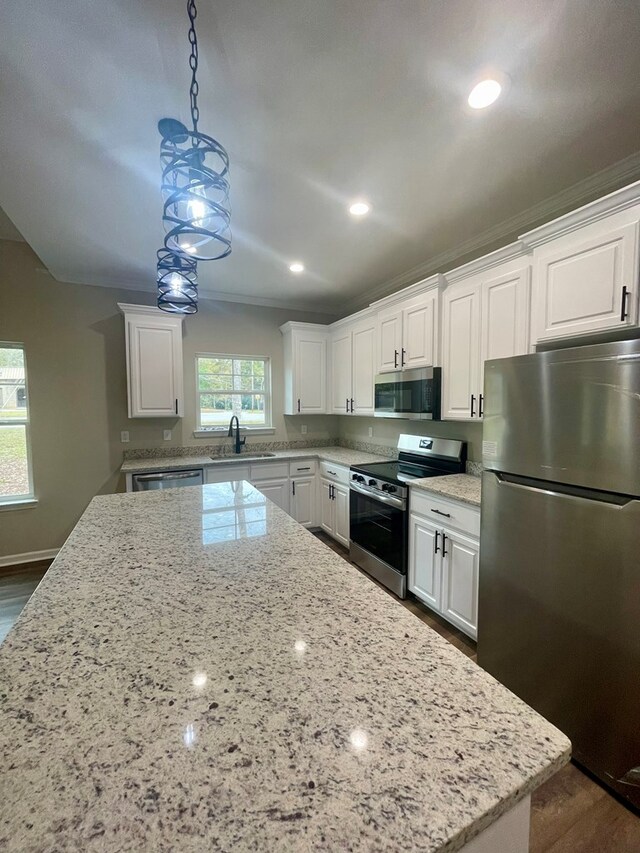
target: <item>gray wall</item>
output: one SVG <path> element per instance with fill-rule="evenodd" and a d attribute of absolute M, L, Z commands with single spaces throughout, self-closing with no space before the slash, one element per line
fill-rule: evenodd
<path fill-rule="evenodd" d="M 217 351 L 269 356 L 272 360 L 274 435 L 258 437 L 254 440 L 299 440 L 301 423 L 308 425 L 307 439 L 327 439 L 337 435 L 337 417 L 287 418 L 279 413 L 283 411 L 283 346 L 279 326 L 288 320 L 326 322 L 327 317 L 253 306 L 202 300 L 199 313 L 184 322 L 184 350 L 186 411 L 183 419 L 128 419 L 125 365 L 124 321 L 116 302 L 153 303 L 153 293 L 59 283 L 50 276 L 26 243 L 0 241 L 0 341 L 23 342 L 26 346 L 31 422 L 32 452 L 37 508 L 0 511 L 0 556 L 37 551 L 61 546 L 90 500 L 96 493 L 109 493 L 125 487 L 119 472 L 124 448 L 178 445 L 202 445 L 212 440 L 195 439 L 195 377 L 194 356 L 196 352 Z M 120 430 L 130 430 L 130 444 L 120 444 Z M 170 427 L 173 441 L 163 442 L 162 431 Z"/>

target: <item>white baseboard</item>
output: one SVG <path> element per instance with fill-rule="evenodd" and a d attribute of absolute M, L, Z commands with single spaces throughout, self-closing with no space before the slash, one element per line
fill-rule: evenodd
<path fill-rule="evenodd" d="M 50 559 L 54 559 L 57 555 L 60 549 L 51 549 L 4 556 L 0 556 L 0 568 L 5 566 L 25 564 Z"/>

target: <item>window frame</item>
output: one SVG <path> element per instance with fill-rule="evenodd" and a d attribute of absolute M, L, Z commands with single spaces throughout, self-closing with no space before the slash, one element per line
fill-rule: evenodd
<path fill-rule="evenodd" d="M 31 418 L 28 367 L 25 343 L 13 341 L 0 341 L 0 349 L 18 349 L 22 352 L 24 371 L 25 402 L 26 416 L 22 418 L 7 418 L 2 416 L 2 410 L 0 410 L 0 426 L 25 426 L 26 456 L 29 493 L 0 495 L 0 510 L 22 505 L 31 505 L 37 503 L 35 493 L 32 460 L 31 431 Z"/>
<path fill-rule="evenodd" d="M 228 425 L 215 426 L 203 425 L 201 421 L 200 393 L 212 393 L 210 392 L 201 392 L 199 388 L 199 359 L 208 358 L 232 360 L 259 361 L 264 362 L 265 392 L 255 392 L 264 395 L 264 403 L 265 423 L 253 426 L 240 423 L 240 432 L 269 433 L 274 433 L 272 417 L 272 385 L 271 358 L 263 355 L 257 355 L 226 353 L 197 352 L 194 359 L 195 371 L 195 388 L 196 420 L 195 435 L 204 437 L 214 434 L 227 433 Z M 233 393 L 231 392 L 213 392 L 217 393 Z"/>

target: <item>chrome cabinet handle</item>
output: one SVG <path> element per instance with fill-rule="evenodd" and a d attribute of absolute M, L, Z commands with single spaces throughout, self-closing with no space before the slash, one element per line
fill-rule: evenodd
<path fill-rule="evenodd" d="M 449 518 L 451 517 L 451 514 L 443 512 L 437 509 L 431 509 L 431 512 L 435 513 L 442 516 Z"/>

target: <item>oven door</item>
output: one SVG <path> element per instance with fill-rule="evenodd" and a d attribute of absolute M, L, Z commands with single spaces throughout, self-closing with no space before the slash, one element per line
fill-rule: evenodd
<path fill-rule="evenodd" d="M 407 568 L 408 528 L 408 515 L 406 511 L 406 501 L 400 498 L 384 495 L 373 495 L 351 483 L 350 494 L 350 541 L 399 573 L 406 576 Z"/>
<path fill-rule="evenodd" d="M 378 375 L 375 379 L 375 416 L 380 417 L 410 419 L 427 419 L 438 420 L 440 416 L 440 368 L 425 368 Z"/>

